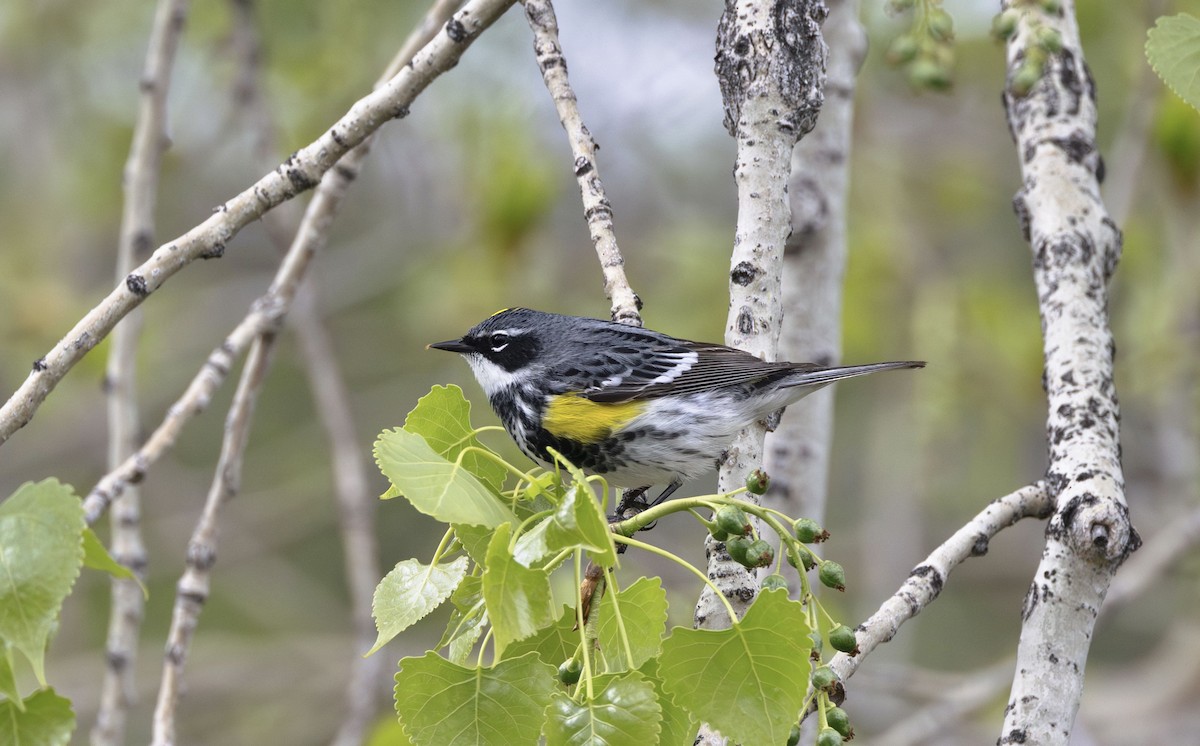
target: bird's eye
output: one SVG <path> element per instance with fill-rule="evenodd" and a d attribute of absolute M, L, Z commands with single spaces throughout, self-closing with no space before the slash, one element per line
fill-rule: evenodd
<path fill-rule="evenodd" d="M 500 352 L 509 344 L 509 334 L 506 332 L 500 331 L 498 332 L 494 332 L 490 337 L 490 346 L 492 352 Z"/>

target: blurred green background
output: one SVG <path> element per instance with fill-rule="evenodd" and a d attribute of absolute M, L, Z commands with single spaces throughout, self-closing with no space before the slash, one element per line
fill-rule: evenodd
<path fill-rule="evenodd" d="M 907 20 L 887 18 L 875 2 L 863 9 L 872 45 L 859 80 L 853 150 L 844 344 L 846 362 L 923 357 L 923 372 L 854 382 L 839 391 L 828 526 L 836 537 L 826 552 L 846 565 L 851 589 L 832 603 L 849 622 L 864 619 L 929 551 L 992 499 L 1039 478 L 1046 465 L 1039 323 L 1028 255 L 1010 206 L 1020 175 L 1001 104 L 1003 50 L 986 35 L 993 5 L 947 1 L 958 27 L 956 85 L 946 95 L 915 93 L 881 53 Z M 570 167 L 569 151 L 531 55 L 528 27 L 513 9 L 415 103 L 409 118 L 386 125 L 313 273 L 348 384 L 363 452 L 435 383 L 459 383 L 475 403 L 476 422 L 494 421 L 465 364 L 423 346 L 456 335 L 494 309 L 516 305 L 602 317 L 608 308 Z M 186 743 L 324 743 L 337 727 L 353 646 L 326 448 L 293 341 L 285 339 L 258 411 L 241 494 L 225 511 L 214 583 L 187 668 L 179 738 Z M 111 288 L 126 157 L 153 3 L 14 0 L 0 5 L 0 377 L 0 393 L 7 398 L 38 358 Z M 1110 290 L 1128 493 L 1135 523 L 1147 539 L 1199 503 L 1200 211 L 1195 210 L 1200 162 L 1200 116 L 1162 88 L 1141 54 L 1146 30 L 1159 13 L 1197 9 L 1197 3 L 1081 3 L 1079 24 L 1099 93 L 1101 150 L 1109 167 L 1104 195 L 1125 233 L 1124 256 Z M 631 283 L 644 300 L 646 325 L 694 339 L 720 340 L 726 315 L 728 256 L 735 218 L 731 139 L 725 134 L 711 59 L 719 2 L 610 0 L 559 4 L 563 45 L 585 120 L 602 147 L 600 161 Z M 939 601 L 864 665 L 847 706 L 865 743 L 912 707 L 962 682 L 953 675 L 997 662 L 1016 649 L 1020 604 L 1042 550 L 1042 524 L 1027 521 L 997 537 L 988 556 L 957 569 Z M 281 157 L 311 141 L 368 89 L 426 7 L 421 2 L 262 0 L 255 5 L 264 40 L 264 96 L 275 123 Z M 1138 713 L 1155 715 L 1154 735 L 1200 742 L 1200 628 L 1194 555 L 1096 631 L 1078 743 L 1130 744 Z M 253 155 L 258 136 L 237 102 L 228 3 L 197 3 L 191 8 L 170 96 L 170 149 L 164 160 L 158 212 L 159 244 L 183 233 L 266 171 Z M 268 285 L 279 255 L 259 223 L 232 240 L 222 259 L 193 264 L 148 300 L 139 367 L 144 425 L 152 429 L 201 363 Z M 231 389 L 228 384 L 143 485 L 151 583 L 130 742 L 146 740 L 172 600 L 187 540 L 211 478 Z M 103 345 L 81 363 L 0 453 L 0 494 L 51 474 L 86 492 L 104 472 Z M 108 581 L 86 572 L 68 603 L 50 656 L 49 679 L 76 703 L 82 743 L 94 719 L 108 611 Z M 399 500 L 379 508 L 382 565 L 431 554 L 441 530 Z M 664 572 L 678 623 L 688 624 L 697 584 L 671 568 L 629 554 L 624 573 Z M 942 736 L 947 743 L 992 741 L 999 726 L 1006 688 L 977 719 Z M 438 614 L 379 653 L 393 661 L 435 642 L 444 616 Z M 698 561 L 702 555 L 696 528 L 682 523 L 658 529 L 653 538 Z M 1153 672 L 1157 699 L 1130 693 Z"/>

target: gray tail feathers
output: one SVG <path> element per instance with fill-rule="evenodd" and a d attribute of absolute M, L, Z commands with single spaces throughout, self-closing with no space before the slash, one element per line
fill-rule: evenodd
<path fill-rule="evenodd" d="M 870 364 L 836 367 L 798 367 L 795 371 L 779 382 L 780 387 L 786 388 L 797 387 L 820 387 L 844 379 L 889 370 L 920 368 L 925 366 L 925 361 L 896 361 Z"/>

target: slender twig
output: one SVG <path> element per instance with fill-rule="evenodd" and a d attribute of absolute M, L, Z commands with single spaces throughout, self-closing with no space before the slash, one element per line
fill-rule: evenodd
<path fill-rule="evenodd" d="M 259 334 L 274 331 L 289 308 L 297 287 L 315 251 L 323 244 L 346 187 L 356 176 L 367 151 L 360 146 L 349 153 L 323 176 L 290 250 L 284 259 L 268 292 L 256 301 L 251 311 L 227 338 L 210 355 L 184 394 L 169 410 L 165 419 L 138 452 L 100 480 L 85 499 L 84 508 L 90 525 L 126 487 L 141 480 L 149 467 L 173 445 L 186 422 L 206 407 L 212 394 L 227 376 L 233 362 Z M 513 0 L 472 0 L 414 58 L 412 65 L 402 66 L 400 72 L 379 90 L 394 90 L 397 80 L 413 78 L 415 68 L 421 71 L 417 79 L 421 85 L 410 93 L 414 96 L 458 58 L 469 44 L 511 4 Z"/>
<path fill-rule="evenodd" d="M 641 300 L 631 289 L 624 271 L 624 262 L 615 237 L 612 208 L 601 180 L 596 156 L 597 146 L 590 132 L 583 122 L 576 97 L 568 78 L 567 66 L 560 44 L 556 17 L 551 0 L 523 0 L 526 17 L 534 36 L 534 49 L 537 62 L 569 142 L 573 159 L 573 171 L 579 184 L 586 220 L 605 279 L 604 291 L 611 304 L 611 317 L 615 321 L 641 327 Z"/>
<path fill-rule="evenodd" d="M 958 685 L 948 690 L 946 696 L 921 709 L 913 711 L 875 740 L 892 746 L 927 743 L 939 734 L 945 734 L 950 725 L 991 704 L 1011 682 L 1015 658 L 1009 657 L 972 674 Z M 1160 583 L 1166 574 L 1200 544 L 1200 509 L 1194 509 L 1182 516 L 1162 522 L 1165 527 L 1147 540 L 1146 547 L 1130 558 L 1115 578 L 1101 610 L 1101 621 Z"/>
<path fill-rule="evenodd" d="M 859 652 L 853 656 L 842 653 L 836 654 L 829 664 L 843 682 L 852 676 L 864 659 L 878 646 L 891 640 L 903 624 L 935 600 L 942 590 L 952 570 L 967 559 L 985 554 L 991 539 L 1002 530 L 1027 517 L 1046 518 L 1054 506 L 1044 483 L 1038 482 L 995 500 L 938 547 L 920 564 L 914 568 L 899 589 L 880 606 L 878 610 L 856 629 Z"/>
<path fill-rule="evenodd" d="M 311 188 L 350 151 L 389 120 L 406 116 L 414 99 L 436 77 L 454 66 L 473 40 L 510 6 L 514 0 L 472 0 L 389 82 L 361 99 L 317 140 L 298 151 L 248 189 L 218 207 L 211 217 L 175 240 L 161 246 L 148 260 L 131 272 L 105 299 L 87 313 L 55 347 L 36 361 L 28 378 L 0 409 L 0 445 L 30 421 L 45 398 L 82 357 L 112 331 L 113 326 L 179 270 L 198 259 L 220 256 L 228 242 L 245 226 L 279 204 Z"/>
<path fill-rule="evenodd" d="M 363 743 L 379 710 L 382 691 L 379 685 L 387 660 L 383 655 L 363 656 L 373 645 L 376 634 L 372 613 L 372 600 L 375 587 L 382 575 L 375 532 L 376 497 L 370 489 L 364 446 L 359 442 L 350 406 L 349 394 L 338 364 L 331 337 L 318 315 L 314 289 L 310 283 L 300 297 L 292 313 L 300 350 L 321 425 L 324 429 L 330 447 L 336 504 L 354 629 L 354 648 L 349 681 L 345 691 L 346 714 L 333 741 L 338 746 L 350 746 Z"/>
<path fill-rule="evenodd" d="M 199 619 L 200 612 L 209 594 L 212 568 L 217 558 L 218 515 L 222 505 L 238 493 L 245 449 L 255 406 L 269 367 L 276 337 L 272 332 L 256 339 L 247 359 L 226 420 L 221 452 L 202 515 L 189 541 L 185 571 L 178 584 L 171 625 L 167 642 L 161 683 L 154 715 L 152 745 L 169 746 L 176 743 L 175 732 L 176 715 L 186 657 Z"/>
<path fill-rule="evenodd" d="M 167 132 L 167 101 L 176 50 L 186 17 L 187 0 L 161 0 L 157 4 L 140 81 L 139 106 L 123 177 L 124 203 L 116 259 L 116 276 L 119 283 L 152 248 L 155 234 L 155 212 L 161 157 L 169 143 Z M 134 672 L 145 600 L 141 589 L 135 580 L 114 578 L 111 585 L 111 606 L 106 646 L 105 665 L 96 720 L 90 734 L 92 746 L 114 746 L 125 742 L 126 716 L 135 696 Z M 114 330 L 105 374 L 108 410 L 108 468 L 115 468 L 135 451 L 140 432 L 136 384 L 136 354 L 142 321 L 140 310 L 133 311 Z M 132 570 L 140 581 L 145 581 L 147 558 L 141 531 L 140 497 L 136 488 L 128 490 L 114 505 L 111 517 L 111 552 L 115 560 Z"/>
<path fill-rule="evenodd" d="M 188 568 L 180 582 L 155 719 L 155 744 L 173 742 L 175 713 L 184 662 L 210 582 L 209 572 L 216 555 L 216 522 L 219 505 L 235 495 L 254 403 L 267 370 L 276 337 L 273 329 L 255 337 L 228 421 L 218 471 L 203 517 L 194 534 L 189 553 Z M 310 365 L 324 365 L 319 369 L 311 368 L 318 408 L 332 435 L 336 474 L 351 588 L 355 603 L 356 628 L 364 650 L 370 645 L 373 629 L 370 613 L 370 600 L 378 570 L 374 540 L 371 501 L 349 411 L 346 392 L 332 359 L 331 347 L 309 303 L 309 328 L 300 336 Z M 293 267 L 298 281 L 316 250 L 326 243 L 329 226 L 367 148 L 359 146 L 353 169 L 342 165 L 326 174 L 280 270 Z M 373 691 L 379 665 L 356 665 L 348 695 L 349 712 L 336 738 L 339 743 L 361 743 L 378 707 Z M 296 281 L 272 285 L 283 304 L 275 318 L 281 318 L 298 289 Z M 417 46 L 423 34 L 418 29 L 405 46 Z"/>

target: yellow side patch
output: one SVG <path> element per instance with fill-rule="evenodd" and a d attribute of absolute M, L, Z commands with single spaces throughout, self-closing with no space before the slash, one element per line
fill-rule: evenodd
<path fill-rule="evenodd" d="M 637 417 L 644 410 L 645 402 L 633 401 L 618 403 L 597 403 L 576 394 L 565 394 L 554 397 L 547 407 L 542 425 L 551 435 L 585 443 L 596 442 L 605 438 Z"/>

